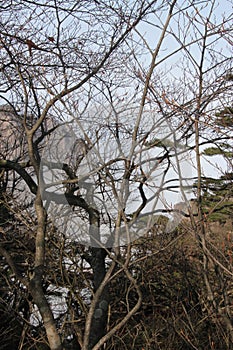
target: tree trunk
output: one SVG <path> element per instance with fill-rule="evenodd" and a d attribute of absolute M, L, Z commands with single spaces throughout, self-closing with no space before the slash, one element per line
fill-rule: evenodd
<path fill-rule="evenodd" d="M 94 346 L 104 335 L 106 331 L 107 317 L 108 313 L 109 297 L 108 288 L 109 287 L 105 286 L 97 303 L 93 314 L 91 323 L 88 350 L 91 350 Z M 92 248 L 92 253 L 91 264 L 93 271 L 93 277 L 94 293 L 98 289 L 106 274 L 105 263 L 106 251 L 101 248 Z"/>
<path fill-rule="evenodd" d="M 50 349 L 53 350 L 62 350 L 62 346 L 60 337 L 59 336 L 57 331 L 55 322 L 51 309 L 45 296 L 44 293 L 42 286 L 42 278 L 40 268 L 38 267 L 39 268 L 35 268 L 34 275 L 30 282 L 30 292 L 33 298 L 33 300 L 37 306 L 43 320 L 44 325 L 49 343 Z"/>
<path fill-rule="evenodd" d="M 45 262 L 45 243 L 46 221 L 47 216 L 43 206 L 43 203 L 41 197 L 40 191 L 41 190 L 37 189 L 37 194 L 35 202 L 35 206 L 38 222 L 36 239 L 35 246 L 36 244 L 35 263 L 34 272 L 29 284 L 29 289 L 32 296 L 34 302 L 37 306 L 43 320 L 44 325 L 51 350 L 62 350 L 62 345 L 60 337 L 56 328 L 56 325 L 51 308 L 45 296 L 42 285 L 43 281 L 43 277 Z"/>
<path fill-rule="evenodd" d="M 100 223 L 99 212 L 95 208 L 89 207 L 89 221 L 90 227 L 89 231 L 91 246 L 89 250 L 90 254 L 87 260 L 91 266 L 93 271 L 93 285 L 94 293 L 98 290 L 100 286 L 106 275 L 105 260 L 107 254 L 105 249 L 101 247 L 100 230 Z M 96 296 L 98 299 L 92 312 L 91 319 L 88 323 L 90 328 L 88 330 L 88 336 L 86 333 L 85 349 L 91 350 L 94 346 L 103 336 L 106 332 L 106 327 L 108 311 L 109 299 L 108 287 L 105 285 L 100 295 Z M 95 294 L 94 294 L 93 300 L 95 303 Z"/>

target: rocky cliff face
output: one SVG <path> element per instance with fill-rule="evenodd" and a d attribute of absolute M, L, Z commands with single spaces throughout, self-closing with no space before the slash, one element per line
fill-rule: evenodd
<path fill-rule="evenodd" d="M 26 143 L 22 121 L 22 117 L 19 117 L 10 106 L 2 105 L 0 108 L 0 121 L 1 125 L 0 132 L 0 157 L 3 159 L 18 160 L 25 157 L 25 148 L 24 146 Z"/>

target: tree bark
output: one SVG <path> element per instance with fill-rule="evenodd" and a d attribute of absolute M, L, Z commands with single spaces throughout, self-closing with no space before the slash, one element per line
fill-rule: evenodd
<path fill-rule="evenodd" d="M 91 319 L 87 322 L 88 324 L 86 328 L 87 333 L 84 348 L 90 350 L 94 347 L 97 342 L 105 335 L 106 331 L 107 317 L 108 314 L 109 296 L 107 283 L 104 287 L 101 293 L 97 297 L 96 293 L 104 279 L 106 274 L 105 259 L 107 254 L 105 249 L 101 247 L 100 230 L 100 223 L 99 212 L 95 208 L 89 207 L 89 221 L 90 227 L 89 231 L 91 246 L 89 250 L 89 254 L 86 259 L 91 266 L 93 273 L 93 290 L 94 292 L 93 301 L 95 304 L 94 308 L 91 312 Z"/>
<path fill-rule="evenodd" d="M 49 343 L 50 349 L 53 350 L 61 350 L 63 349 L 62 345 L 61 340 L 57 331 L 55 321 L 49 304 L 44 294 L 42 286 L 42 272 L 39 267 L 35 268 L 34 275 L 30 282 L 29 289 L 32 296 L 34 302 L 37 306 L 43 320 L 44 325 Z"/>
<path fill-rule="evenodd" d="M 108 311 L 109 299 L 108 287 L 106 285 L 103 290 L 100 297 L 96 304 L 94 312 L 92 317 L 90 329 L 90 334 L 89 339 L 88 350 L 91 350 L 98 341 L 105 335 L 106 329 Z M 106 251 L 102 248 L 92 248 L 91 265 L 93 272 L 93 280 L 94 292 L 96 292 L 101 284 L 104 278 L 106 273 L 105 264 Z"/>
<path fill-rule="evenodd" d="M 42 285 L 43 283 L 43 277 L 45 262 L 45 243 L 46 221 L 46 213 L 44 209 L 43 204 L 41 197 L 40 191 L 38 188 L 35 202 L 35 206 L 38 222 L 37 226 L 36 245 L 35 261 L 35 265 L 32 277 L 29 284 L 29 289 L 32 296 L 34 302 L 37 306 L 43 320 L 44 325 L 51 350 L 62 350 L 62 345 L 60 337 L 56 328 L 56 325 L 51 308 L 45 296 Z"/>

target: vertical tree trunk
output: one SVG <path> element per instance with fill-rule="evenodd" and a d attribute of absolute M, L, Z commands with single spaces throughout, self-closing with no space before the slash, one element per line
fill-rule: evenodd
<path fill-rule="evenodd" d="M 108 288 L 109 287 L 105 286 L 97 303 L 92 317 L 90 331 L 88 350 L 91 350 L 94 346 L 104 335 L 106 331 L 107 317 L 108 312 L 109 298 Z M 93 271 L 93 277 L 94 293 L 98 289 L 106 274 L 105 263 L 106 251 L 101 248 L 92 248 L 92 253 L 91 264 Z"/>
<path fill-rule="evenodd" d="M 42 278 L 40 268 L 36 268 L 34 272 L 34 275 L 30 282 L 30 292 L 33 298 L 34 303 L 36 304 L 43 320 L 44 325 L 46 332 L 49 344 L 51 350 L 62 350 L 62 347 L 61 340 L 57 331 L 55 321 L 49 304 L 44 294 L 42 286 Z"/>
<path fill-rule="evenodd" d="M 51 350 L 62 350 L 62 345 L 61 340 L 58 333 L 52 311 L 48 302 L 46 298 L 42 287 L 45 262 L 45 243 L 46 221 L 46 213 L 43 207 L 43 203 L 41 197 L 40 191 L 38 188 L 35 202 L 35 206 L 38 222 L 36 240 L 36 244 L 35 263 L 34 272 L 29 285 L 29 289 L 32 296 L 34 302 L 37 306 L 43 320 L 44 325 Z"/>
<path fill-rule="evenodd" d="M 108 312 L 109 298 L 108 287 L 106 284 L 101 292 L 98 296 L 94 295 L 99 288 L 106 275 L 105 260 L 107 254 L 105 249 L 101 247 L 100 230 L 100 223 L 99 212 L 95 208 L 89 207 L 89 221 L 90 227 L 89 232 L 91 245 L 90 250 L 90 254 L 86 261 L 91 265 L 93 272 L 93 284 L 94 294 L 93 301 L 95 304 L 93 311 L 92 309 L 90 315 L 91 319 L 88 320 L 86 324 L 86 331 L 84 343 L 84 349 L 91 350 L 98 341 L 103 337 L 106 332 L 107 316 Z M 96 296 L 97 300 L 95 300 L 95 296 Z"/>

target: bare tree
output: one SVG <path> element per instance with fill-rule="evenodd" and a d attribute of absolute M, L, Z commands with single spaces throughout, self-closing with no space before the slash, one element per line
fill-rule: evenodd
<path fill-rule="evenodd" d="M 141 241 L 142 237 L 154 237 L 150 249 L 152 256 L 174 247 L 178 239 L 176 228 L 184 217 L 190 217 L 191 224 L 189 228 L 199 245 L 200 258 L 198 262 L 202 273 L 204 286 L 198 302 L 207 306 L 208 317 L 223 315 L 221 324 L 227 327 L 226 344 L 232 340 L 231 310 L 228 306 L 228 289 L 223 288 L 224 310 L 216 305 L 214 267 L 223 286 L 225 278 L 232 275 L 232 267 L 226 265 L 210 247 L 207 236 L 202 197 L 202 183 L 201 148 L 210 142 L 214 143 L 225 137 L 219 134 L 214 122 L 214 110 L 227 103 L 230 87 L 229 73 L 231 68 L 229 47 L 231 43 L 230 16 L 215 19 L 218 8 L 216 1 L 189 2 L 169 1 L 99 1 L 83 1 L 13 2 L 9 5 L 6 0 L 1 6 L 1 98 L 8 107 L 2 107 L 1 117 L 3 127 L 0 165 L 1 172 L 1 200 L 9 214 L 13 212 L 17 225 L 21 225 L 24 239 L 29 235 L 34 247 L 25 245 L 25 260 L 17 264 L 9 242 L 13 239 L 9 234 L 10 216 L 1 227 L 8 232 L 0 247 L 4 265 L 9 267 L 27 295 L 27 315 L 23 314 L 23 322 L 28 326 L 22 330 L 21 343 L 23 348 L 26 331 L 31 337 L 29 343 L 42 341 L 52 349 L 68 348 L 69 339 L 75 348 L 96 350 L 111 343 L 111 339 L 141 310 L 143 298 L 141 288 L 143 284 L 141 263 L 146 260 L 149 248 Z M 112 286 L 121 279 L 125 287 L 119 309 L 120 315 L 114 319 Z M 187 191 L 197 178 L 197 212 L 191 207 Z M 198 341 L 196 334 L 189 343 L 188 333 L 182 332 L 183 337 L 192 349 Z M 163 222 L 158 221 L 160 213 L 170 214 L 170 220 L 163 218 Z M 22 317 L 22 308 L 18 307 L 18 316 Z M 183 201 L 182 205 L 174 206 L 174 202 Z M 183 303 L 184 315 L 188 311 Z"/>

